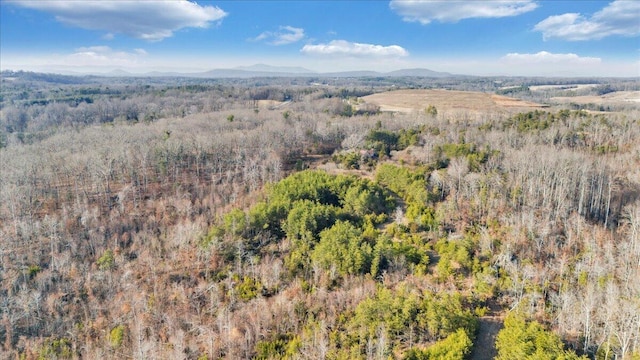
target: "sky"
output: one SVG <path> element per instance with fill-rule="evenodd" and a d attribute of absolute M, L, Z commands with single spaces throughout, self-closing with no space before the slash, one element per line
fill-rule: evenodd
<path fill-rule="evenodd" d="M 368 70 L 384 72 L 412 68 L 422 68 L 456 74 L 526 76 L 640 76 L 640 1 L 537 0 L 443 1 L 398 0 L 356 1 L 300 1 L 242 0 L 230 1 L 144 0 L 138 1 L 116 0 L 0 0 L 0 70 L 102 73 L 118 70 L 139 73 L 154 71 L 200 72 L 220 68 L 231 68 L 261 64 L 286 67 L 301 67 L 317 72 Z"/>

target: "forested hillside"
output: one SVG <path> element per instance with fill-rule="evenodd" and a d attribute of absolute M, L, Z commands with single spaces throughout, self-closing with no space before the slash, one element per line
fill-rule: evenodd
<path fill-rule="evenodd" d="M 640 359 L 640 104 L 636 102 L 584 105 L 547 103 L 553 92 L 528 91 L 544 79 L 342 79 L 333 83 L 319 79 L 275 79 L 229 80 L 84 78 L 9 72 L 2 73 L 0 121 L 0 359 L 245 359 Z M 470 89 L 503 94 L 506 80 L 518 89 L 508 93 L 549 107 L 527 111 L 506 109 L 466 114 L 459 109 L 440 109 L 426 98 L 423 110 L 403 113 L 382 112 L 361 97 L 398 88 Z M 611 90 L 639 90 L 638 80 L 601 80 Z M 569 97 L 603 90 L 596 86 Z"/>

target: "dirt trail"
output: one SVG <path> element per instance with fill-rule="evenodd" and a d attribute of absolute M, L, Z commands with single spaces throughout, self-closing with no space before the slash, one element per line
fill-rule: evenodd
<path fill-rule="evenodd" d="M 497 354 L 495 343 L 497 333 L 502 329 L 503 325 L 504 316 L 502 314 L 498 315 L 484 316 L 479 318 L 479 328 L 474 347 L 471 353 L 470 359 L 477 360 L 489 360 L 494 358 Z"/>

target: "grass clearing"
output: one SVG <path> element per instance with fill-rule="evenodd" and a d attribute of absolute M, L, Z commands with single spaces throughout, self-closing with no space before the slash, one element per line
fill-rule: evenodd
<path fill-rule="evenodd" d="M 440 90 L 410 89 L 408 90 L 399 90 L 369 95 L 362 98 L 366 103 L 374 104 L 380 107 L 381 111 L 386 111 L 407 113 L 423 111 L 430 105 L 435 106 L 439 111 L 462 110 L 475 114 L 483 112 L 495 112 L 526 111 L 546 107 L 545 105 L 525 101 L 509 97 L 480 92 Z"/>

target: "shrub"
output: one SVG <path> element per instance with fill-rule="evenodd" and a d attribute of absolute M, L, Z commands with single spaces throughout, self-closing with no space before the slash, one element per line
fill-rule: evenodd
<path fill-rule="evenodd" d="M 69 359 L 73 358 L 73 354 L 71 341 L 66 338 L 62 338 L 58 339 L 53 339 L 49 341 L 44 345 L 39 353 L 38 360 L 53 359 Z"/>
<path fill-rule="evenodd" d="M 458 329 L 456 332 L 441 340 L 424 350 L 414 349 L 409 350 L 405 356 L 404 360 L 464 360 L 471 351 L 473 344 L 472 340 L 467 333 L 462 329 Z"/>
<path fill-rule="evenodd" d="M 248 301 L 257 297 L 262 290 L 262 284 L 257 280 L 247 276 L 245 276 L 242 281 L 236 285 L 235 290 L 237 295 L 240 300 L 244 301 Z M 239 281 L 239 278 L 236 278 L 236 281 Z"/>
<path fill-rule="evenodd" d="M 330 269 L 334 264 L 341 275 L 354 274 L 362 274 L 370 271 L 373 254 L 373 250 L 370 244 L 363 239 L 361 230 L 349 222 L 343 221 L 338 221 L 331 227 L 325 230 L 320 233 L 320 241 L 311 254 L 311 258 L 325 269 Z"/>
<path fill-rule="evenodd" d="M 301 344 L 299 338 L 289 334 L 284 335 L 280 334 L 270 341 L 259 341 L 256 345 L 256 354 L 254 359 L 258 360 L 279 359 L 290 359 L 296 354 Z"/>
<path fill-rule="evenodd" d="M 116 349 L 120 347 L 122 344 L 126 335 L 127 330 L 126 326 L 121 324 L 115 327 L 110 331 L 109 336 L 109 342 L 112 348 Z"/>
<path fill-rule="evenodd" d="M 35 277 L 38 273 L 42 271 L 42 268 L 38 265 L 30 265 L 27 270 L 28 275 L 29 279 L 31 279 Z"/>
<path fill-rule="evenodd" d="M 385 130 L 378 130 L 371 130 L 366 138 L 367 146 L 376 150 L 378 156 L 389 156 L 392 150 L 398 150 L 398 145 L 400 137 L 399 135 L 393 132 Z"/>
<path fill-rule="evenodd" d="M 337 163 L 342 165 L 346 169 L 359 169 L 360 167 L 361 156 L 358 152 L 353 151 L 347 152 L 339 154 L 333 155 L 333 161 Z"/>
<path fill-rule="evenodd" d="M 315 243 L 319 232 L 333 225 L 339 216 L 341 210 L 335 206 L 319 204 L 308 200 L 295 201 L 289 213 L 286 220 L 283 224 L 283 228 L 288 238 L 295 241 L 300 240 L 310 243 Z"/>
<path fill-rule="evenodd" d="M 227 234 L 232 234 L 238 236 L 242 235 L 246 231 L 248 224 L 247 220 L 247 216 L 244 211 L 236 208 L 232 210 L 224 216 L 224 229 Z"/>
<path fill-rule="evenodd" d="M 348 334 L 344 342 L 359 345 L 361 353 L 369 339 L 379 337 L 381 332 L 388 338 L 391 347 L 401 347 L 405 340 L 408 332 L 412 332 L 415 342 L 421 342 L 445 339 L 443 343 L 430 350 L 435 357 L 422 357 L 429 359 L 439 359 L 438 355 L 447 354 L 447 347 L 451 351 L 449 355 L 460 354 L 468 354 L 477 326 L 477 317 L 472 311 L 467 309 L 459 295 L 437 294 L 413 290 L 400 284 L 395 291 L 379 286 L 375 295 L 360 302 L 357 306 L 345 329 Z M 423 351 L 417 350 L 408 354 L 421 355 Z M 411 359 L 420 359 L 421 357 L 414 357 Z"/>
<path fill-rule="evenodd" d="M 427 293 L 424 297 L 417 320 L 420 327 L 426 330 L 432 338 L 440 339 L 448 336 L 454 333 L 461 328 L 465 330 L 470 337 L 475 334 L 478 324 L 477 318 L 473 311 L 468 309 L 459 293 L 450 294 L 446 293 L 440 294 L 435 294 Z"/>
<path fill-rule="evenodd" d="M 580 357 L 572 351 L 565 351 L 564 346 L 560 338 L 552 332 L 545 330 L 543 326 L 535 321 L 526 321 L 523 316 L 514 312 L 507 316 L 504 323 L 504 327 L 498 334 L 496 340 L 496 346 L 498 353 L 496 359 L 501 360 L 521 360 L 536 359 L 545 360 L 560 359 L 569 360 L 588 359 L 585 357 Z"/>
<path fill-rule="evenodd" d="M 115 261 L 114 254 L 112 250 L 108 249 L 103 254 L 96 262 L 100 270 L 111 270 L 115 265 Z"/>

